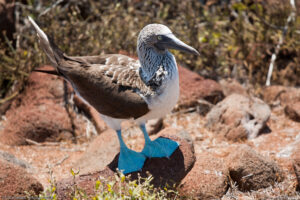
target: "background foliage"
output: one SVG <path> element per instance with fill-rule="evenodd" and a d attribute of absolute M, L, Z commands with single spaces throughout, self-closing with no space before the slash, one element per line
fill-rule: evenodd
<path fill-rule="evenodd" d="M 227 77 L 232 77 L 243 83 L 248 83 L 258 87 L 264 85 L 271 57 L 282 34 L 282 29 L 286 24 L 287 18 L 292 10 L 288 0 L 269 0 L 265 1 L 257 0 L 230 1 L 214 0 L 209 1 L 201 0 L 139 0 L 119 1 L 103 0 L 99 1 L 93 0 L 63 0 L 55 1 L 24 0 L 16 2 L 15 12 L 16 20 L 16 32 L 12 41 L 4 36 L 0 43 L 0 104 L 14 97 L 23 87 L 30 72 L 36 67 L 49 62 L 39 48 L 36 36 L 26 17 L 30 15 L 36 20 L 46 33 L 53 37 L 59 47 L 69 55 L 95 55 L 105 53 L 116 53 L 121 51 L 136 55 L 136 41 L 138 33 L 148 23 L 161 23 L 166 25 L 182 40 L 199 50 L 201 56 L 199 57 L 174 51 L 178 63 L 188 67 L 202 75 L 216 80 Z M 294 22 L 290 23 L 283 43 L 278 53 L 272 78 L 272 84 L 280 84 L 294 86 L 300 86 L 300 16 L 297 15 Z"/>

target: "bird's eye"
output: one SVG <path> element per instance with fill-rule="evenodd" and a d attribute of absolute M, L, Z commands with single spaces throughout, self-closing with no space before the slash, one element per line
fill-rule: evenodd
<path fill-rule="evenodd" d="M 160 35 L 158 35 L 157 38 L 158 40 L 162 40 L 162 36 Z"/>

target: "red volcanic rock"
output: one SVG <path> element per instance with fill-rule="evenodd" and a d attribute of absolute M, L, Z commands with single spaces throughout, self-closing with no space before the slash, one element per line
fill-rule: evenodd
<path fill-rule="evenodd" d="M 280 105 L 285 108 L 284 109 L 286 116 L 295 121 L 300 122 L 300 110 L 299 112 L 300 104 L 300 90 L 299 88 L 280 86 L 270 86 L 264 89 L 264 100 L 269 104 Z"/>
<path fill-rule="evenodd" d="M 163 127 L 163 119 L 161 118 L 157 119 L 152 119 L 147 121 L 146 124 L 146 129 L 149 135 L 153 135 L 159 132 Z"/>
<path fill-rule="evenodd" d="M 74 164 L 74 168 L 80 170 L 80 174 L 86 174 L 88 173 L 97 171 L 102 170 L 112 161 L 115 156 L 119 151 L 119 143 L 117 135 L 115 131 L 111 129 L 108 129 L 93 139 L 92 143 L 89 144 L 89 146 L 85 152 L 79 160 Z"/>
<path fill-rule="evenodd" d="M 100 133 L 107 129 L 107 125 L 105 123 L 101 118 L 97 110 L 88 104 L 84 102 L 81 98 L 76 95 L 75 94 L 73 99 L 76 106 L 80 109 L 84 111 L 87 116 L 91 119 L 96 128 L 98 133 Z"/>
<path fill-rule="evenodd" d="M 223 79 L 220 81 L 219 82 L 222 88 L 223 92 L 225 96 L 228 96 L 232 94 L 241 94 L 239 95 L 247 96 L 248 94 L 247 89 L 240 84 L 240 83 L 233 79 Z"/>
<path fill-rule="evenodd" d="M 0 195 L 1 199 L 18 199 L 18 197 L 21 199 L 26 199 L 27 194 L 24 192 L 29 192 L 30 196 L 35 196 L 42 192 L 43 190 L 43 186 L 34 178 L 24 170 L 24 169 L 7 162 L 2 160 L 0 160 Z"/>
<path fill-rule="evenodd" d="M 292 154 L 293 164 L 293 168 L 296 175 L 297 181 L 298 183 L 297 188 L 297 189 L 300 193 L 300 144 L 298 141 L 297 147 L 294 151 L 293 156 Z"/>
<path fill-rule="evenodd" d="M 295 121 L 300 122 L 300 101 L 293 103 L 286 106 L 284 110 L 286 115 L 291 119 Z"/>
<path fill-rule="evenodd" d="M 58 182 L 57 181 L 56 189 L 57 199 L 60 200 L 69 200 L 73 199 L 72 197 L 73 191 L 75 187 L 79 189 L 80 191 L 84 191 L 85 194 L 89 196 L 94 194 L 95 192 L 95 186 L 96 182 L 100 177 L 106 181 L 108 182 L 104 183 L 102 179 L 101 182 L 102 184 L 106 185 L 115 175 L 114 171 L 107 167 L 104 170 L 96 172 L 77 176 L 75 179 L 73 178 L 64 179 Z"/>
<path fill-rule="evenodd" d="M 193 140 L 190 134 L 185 130 L 181 128 L 180 128 L 169 127 L 165 128 L 159 132 L 156 136 L 156 137 L 151 138 L 154 139 L 158 137 L 164 137 L 165 135 L 178 137 L 189 143 L 194 150 L 194 147 Z"/>
<path fill-rule="evenodd" d="M 63 107 L 57 104 L 49 103 L 45 103 L 38 106 L 23 106 L 15 109 L 15 113 L 8 112 L 7 116 L 7 120 L 5 124 L 4 123 L 5 128 L 1 131 L 0 135 L 2 143 L 10 145 L 21 145 L 28 144 L 26 140 L 27 139 L 33 140 L 38 142 L 49 141 L 58 141 L 62 139 L 72 138 L 72 131 L 71 122 L 69 117 Z"/>
<path fill-rule="evenodd" d="M 4 129 L 0 132 L 1 142 L 10 145 L 18 145 L 27 144 L 26 139 L 35 140 L 33 141 L 41 142 L 51 138 L 50 141 L 56 140 L 60 140 L 61 138 L 72 137 L 72 125 L 70 119 L 66 110 L 62 104 L 63 104 L 64 89 L 62 80 L 56 76 L 39 73 L 33 73 L 29 76 L 28 85 L 23 93 L 16 98 L 12 103 L 11 108 L 6 113 L 6 120 L 4 124 Z M 45 67 L 42 69 L 53 69 L 50 67 Z"/>
<path fill-rule="evenodd" d="M 27 169 L 32 169 L 32 166 L 26 162 L 21 159 L 19 159 L 12 154 L 8 152 L 0 150 L 0 160 L 2 160 L 13 164 L 14 165 Z"/>
<path fill-rule="evenodd" d="M 240 95 L 236 94 L 232 94 L 212 108 L 210 112 L 206 115 L 207 122 L 206 126 L 210 129 L 215 133 L 223 136 L 230 140 L 237 141 L 241 139 L 250 138 L 254 138 L 264 129 L 269 118 L 271 113 L 269 106 L 259 99 L 254 97 L 253 98 Z"/>
<path fill-rule="evenodd" d="M 269 86 L 265 88 L 264 87 L 263 94 L 263 99 L 266 103 L 271 104 L 275 101 L 280 100 L 280 95 L 286 92 L 287 91 L 287 87 L 283 86 L 275 85 L 271 86 Z"/>
<path fill-rule="evenodd" d="M 213 104 L 215 104 L 222 100 L 224 97 L 221 86 L 216 82 L 212 80 L 208 79 L 205 79 L 196 73 L 189 70 L 185 68 L 179 66 L 178 68 L 179 72 L 180 86 L 180 97 L 176 109 L 185 108 L 197 105 L 198 103 L 196 102 L 200 99 L 203 99 Z"/>
<path fill-rule="evenodd" d="M 190 144 L 183 139 L 173 136 L 164 135 L 164 137 L 169 138 L 180 143 L 179 148 L 174 152 L 170 158 L 155 158 L 147 159 L 142 170 L 143 171 L 131 173 L 131 179 L 137 179 L 139 174 L 143 177 L 148 177 L 150 172 L 154 178 L 152 183 L 156 187 L 164 186 L 167 184 L 171 186 L 175 183 L 175 184 L 179 184 L 180 182 L 192 168 L 194 164 L 195 160 L 194 150 Z M 83 190 L 88 194 L 93 194 L 95 185 L 95 182 L 100 176 L 108 180 L 113 177 L 117 167 L 118 159 L 118 155 L 116 155 L 112 162 L 107 166 L 104 170 L 96 172 L 88 173 L 84 175 L 80 175 L 75 179 L 75 183 L 74 182 L 73 178 L 63 180 L 58 182 L 57 189 L 58 199 L 70 199 L 69 193 L 70 194 L 76 182 L 76 187 L 77 187 Z"/>
<path fill-rule="evenodd" d="M 64 98 L 70 99 L 70 94 L 73 90 L 67 87 L 64 87 L 63 79 L 57 76 L 37 72 L 33 72 L 30 76 L 26 87 L 23 93 L 18 96 L 12 103 L 10 109 L 6 112 L 4 125 L 4 129 L 0 131 L 1 142 L 10 145 L 19 145 L 28 144 L 28 139 L 39 142 L 48 141 L 73 140 L 75 135 L 86 133 L 87 122 L 84 118 L 76 117 L 77 113 L 73 110 L 71 106 L 66 107 Z M 101 132 L 107 127 L 99 117 L 99 115 L 96 110 L 86 105 L 87 109 L 83 109 L 92 120 L 96 126 L 97 132 Z M 53 70 L 54 67 L 46 66 L 42 70 Z"/>
<path fill-rule="evenodd" d="M 205 152 L 197 155 L 197 160 L 193 168 L 189 173 L 183 180 L 179 188 L 180 194 L 182 196 L 186 196 L 190 199 L 219 199 L 226 193 L 228 186 L 228 170 L 222 158 L 216 156 L 212 153 Z"/>
<path fill-rule="evenodd" d="M 6 120 L 4 124 L 4 129 L 0 132 L 1 142 L 10 145 L 18 145 L 27 144 L 26 139 L 28 139 L 40 142 L 47 140 L 54 141 L 52 140 L 58 141 L 63 138 L 72 138 L 72 126 L 69 115 L 63 105 L 64 89 L 62 79 L 56 76 L 39 73 L 32 73 L 29 78 L 28 85 L 23 93 L 16 98 L 12 103 L 11 108 L 6 113 Z M 42 68 L 48 70 L 54 68 L 47 66 Z"/>
<path fill-rule="evenodd" d="M 283 106 L 284 106 L 296 103 L 296 102 L 300 101 L 300 89 L 291 87 L 279 86 L 275 86 L 270 86 L 265 88 L 263 92 L 263 96 L 264 100 L 265 101 L 269 104 L 271 104 L 276 101 L 277 101 Z"/>
<path fill-rule="evenodd" d="M 230 154 L 226 159 L 229 171 L 229 174 L 232 180 L 237 183 L 238 187 L 241 191 L 246 191 L 257 190 L 261 188 L 265 188 L 275 184 L 275 182 L 280 182 L 282 179 L 282 173 L 277 164 L 269 159 L 261 155 L 256 152 L 250 147 L 246 145 L 238 145 L 231 148 Z"/>
<path fill-rule="evenodd" d="M 64 93 L 63 79 L 57 76 L 43 73 L 36 72 L 32 72 L 28 80 L 27 85 L 24 92 L 17 97 L 12 103 L 11 108 L 8 112 L 14 112 L 14 110 L 21 106 L 38 105 L 39 105 L 50 102 L 61 104 L 63 103 Z M 41 68 L 38 69 L 49 70 L 53 70 L 53 67 L 49 66 L 45 66 Z"/>
<path fill-rule="evenodd" d="M 286 92 L 281 92 L 283 93 L 279 94 L 279 98 L 281 103 L 281 105 L 287 105 L 292 104 L 296 102 L 300 101 L 300 89 L 296 88 L 292 88 L 291 86 L 291 88 L 287 87 L 286 90 Z"/>

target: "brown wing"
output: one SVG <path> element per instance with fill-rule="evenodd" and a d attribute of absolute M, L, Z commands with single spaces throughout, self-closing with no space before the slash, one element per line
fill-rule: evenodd
<path fill-rule="evenodd" d="M 149 112 L 148 105 L 140 95 L 141 94 L 147 95 L 152 93 L 151 89 L 145 85 L 139 76 L 138 71 L 139 62 L 127 56 L 114 54 L 112 55 L 94 56 L 82 57 L 66 57 L 59 62 L 58 70 L 68 79 L 79 94 L 100 113 L 115 118 L 120 118 L 124 119 L 131 118 L 137 118 Z"/>

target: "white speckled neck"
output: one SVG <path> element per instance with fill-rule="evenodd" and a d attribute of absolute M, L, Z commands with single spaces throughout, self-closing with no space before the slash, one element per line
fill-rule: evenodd
<path fill-rule="evenodd" d="M 157 75 L 157 72 L 162 69 L 165 70 L 166 79 L 167 78 L 171 79 L 174 72 L 175 72 L 176 68 L 176 64 L 174 56 L 167 50 L 164 52 L 159 53 L 152 47 L 146 47 L 143 43 L 139 43 L 137 50 L 138 55 L 141 66 L 140 73 L 140 75 L 142 79 L 145 83 L 147 83 Z"/>

